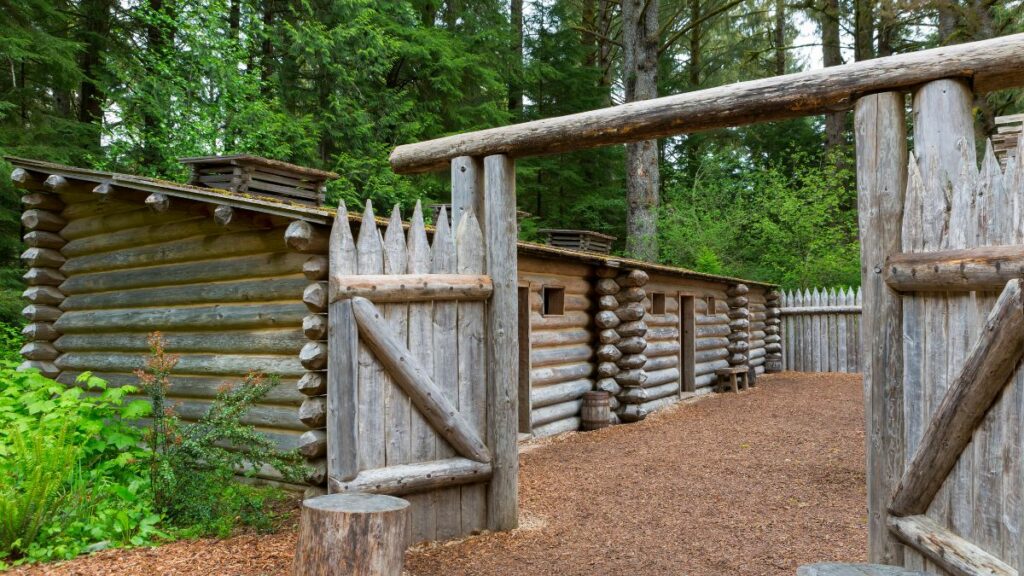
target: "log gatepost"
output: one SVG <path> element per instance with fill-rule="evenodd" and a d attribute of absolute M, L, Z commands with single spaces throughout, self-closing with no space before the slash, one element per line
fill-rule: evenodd
<path fill-rule="evenodd" d="M 903 565 L 903 549 L 887 527 L 889 497 L 903 470 L 904 461 L 903 400 L 903 310 L 900 295 L 885 285 L 883 274 L 886 258 L 901 251 L 901 230 L 908 161 L 904 96 L 902 92 L 886 92 L 863 97 L 856 102 L 855 127 L 859 224 L 861 248 L 861 280 L 863 292 L 863 310 L 861 325 L 862 366 L 866 399 L 866 420 L 869 530 L 868 553 L 870 562 Z"/>

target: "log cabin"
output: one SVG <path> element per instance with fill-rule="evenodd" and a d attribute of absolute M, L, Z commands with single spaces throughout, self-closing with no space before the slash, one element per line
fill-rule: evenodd
<path fill-rule="evenodd" d="M 297 448 L 311 461 L 310 486 L 326 483 L 326 401 L 328 236 L 337 211 L 323 205 L 324 183 L 336 175 L 261 158 L 242 155 L 183 159 L 194 171 L 188 184 L 11 157 L 12 181 L 22 194 L 27 291 L 24 365 L 70 386 L 87 370 L 117 386 L 136 382 L 133 370 L 142 366 L 147 353 L 146 334 L 160 330 L 170 352 L 181 355 L 170 393 L 183 419 L 194 419 L 206 412 L 222 381 L 237 381 L 251 369 L 279 375 L 282 382 L 245 419 L 285 449 Z M 564 247 L 522 242 L 518 243 L 519 346 L 519 436 L 540 437 L 581 429 L 582 394 L 596 389 L 609 392 L 613 422 L 633 422 L 666 405 L 712 391 L 720 368 L 740 367 L 758 374 L 782 369 L 778 289 L 772 285 Z M 259 477 L 272 483 L 282 480 L 274 470 L 262 470 Z M 363 220 L 353 212 L 349 222 L 357 230 Z"/>

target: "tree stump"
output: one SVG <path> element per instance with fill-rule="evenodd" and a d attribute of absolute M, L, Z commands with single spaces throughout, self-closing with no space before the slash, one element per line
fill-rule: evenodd
<path fill-rule="evenodd" d="M 293 572 L 294 576 L 400 576 L 403 568 L 409 503 L 405 500 L 389 496 L 354 493 L 350 494 L 334 494 L 308 499 L 303 502 Z"/>

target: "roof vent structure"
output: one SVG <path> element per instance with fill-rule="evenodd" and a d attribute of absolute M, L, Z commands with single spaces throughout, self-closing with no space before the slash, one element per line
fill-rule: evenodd
<path fill-rule="evenodd" d="M 997 127 L 997 133 L 992 136 L 993 149 L 1000 162 L 1002 168 L 1005 170 L 1010 157 L 1020 153 L 1018 149 L 1018 144 L 1024 130 L 1024 114 L 1017 114 L 1008 116 L 998 117 L 994 120 Z"/>
<path fill-rule="evenodd" d="M 337 174 L 251 155 L 228 155 L 184 158 L 178 159 L 181 163 L 189 165 L 192 170 L 190 185 L 221 189 L 233 192 L 251 194 L 278 200 L 285 200 L 319 207 L 324 204 L 326 182 L 338 178 Z"/>
<path fill-rule="evenodd" d="M 610 253 L 612 243 L 617 237 L 586 230 L 558 229 L 541 229 L 537 231 L 546 236 L 546 243 L 551 246 L 606 254 Z"/>

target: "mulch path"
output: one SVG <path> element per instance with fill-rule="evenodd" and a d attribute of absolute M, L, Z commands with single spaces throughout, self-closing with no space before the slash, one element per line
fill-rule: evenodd
<path fill-rule="evenodd" d="M 529 444 L 521 456 L 521 528 L 512 532 L 480 535 L 453 542 L 418 546 L 407 554 L 407 571 L 414 576 L 500 575 L 561 576 L 604 574 L 659 575 L 794 575 L 797 565 L 818 561 L 864 561 L 866 546 L 866 526 L 862 387 L 859 375 L 785 373 L 761 378 L 757 389 L 737 395 L 723 394 L 669 408 L 640 423 L 588 433 L 569 434 Z M 112 550 L 60 564 L 30 567 L 16 573 L 123 575 L 192 574 L 249 575 L 288 574 L 295 540 L 293 531 L 273 535 L 181 542 L 150 549 Z"/>

